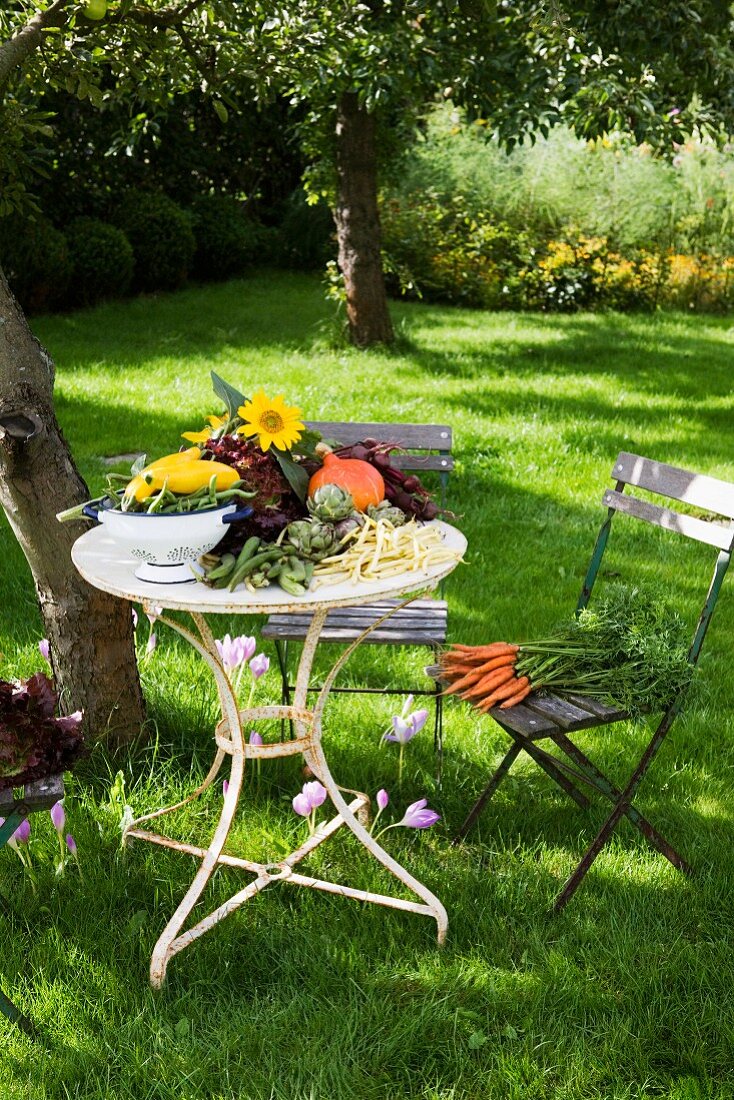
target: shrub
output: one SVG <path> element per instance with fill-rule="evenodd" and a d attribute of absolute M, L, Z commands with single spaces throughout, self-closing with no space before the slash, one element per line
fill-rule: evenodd
<path fill-rule="evenodd" d="M 326 203 L 309 204 L 302 188 L 298 188 L 291 195 L 285 204 L 285 209 L 280 228 L 282 243 L 282 261 L 285 266 L 303 270 L 322 269 L 336 253 L 333 218 Z"/>
<path fill-rule="evenodd" d="M 222 279 L 241 274 L 260 256 L 262 228 L 244 214 L 241 204 L 225 195 L 201 195 L 192 204 L 192 226 L 196 241 L 196 251 L 194 259 L 194 274 L 203 279 Z"/>
<path fill-rule="evenodd" d="M 196 248 L 196 244 L 190 218 L 177 204 L 163 194 L 152 192 L 131 192 L 123 200 L 114 215 L 115 224 L 124 232 L 132 247 L 134 256 L 134 287 L 141 290 L 175 289 L 184 283 L 190 271 Z"/>
<path fill-rule="evenodd" d="M 659 254 L 639 249 L 625 257 L 610 249 L 608 240 L 604 237 L 587 237 L 569 230 L 562 240 L 550 240 L 535 263 L 522 271 L 520 276 L 524 289 L 524 301 L 527 308 L 568 312 L 581 309 L 610 308 L 619 310 L 652 309 L 660 302 L 668 272 L 667 259 Z"/>
<path fill-rule="evenodd" d="M 26 312 L 37 312 L 54 308 L 63 302 L 71 276 L 72 264 L 67 237 L 42 216 L 26 217 L 15 215 L 0 221 L 0 261 L 11 288 Z"/>
<path fill-rule="evenodd" d="M 709 255 L 693 256 L 674 254 L 670 255 L 670 272 L 666 293 L 668 303 L 678 308 L 689 310 L 703 310 L 719 312 L 728 312 L 734 309 L 734 257 L 718 257 Z"/>
<path fill-rule="evenodd" d="M 443 202 L 431 193 L 405 200 L 395 198 L 382 205 L 383 241 L 387 268 L 391 276 L 392 289 L 406 295 L 484 308 L 516 307 L 522 304 L 522 288 L 518 277 L 520 271 L 530 260 L 534 251 L 529 236 L 504 223 L 495 223 L 486 215 L 470 212 L 462 195 Z"/>
<path fill-rule="evenodd" d="M 71 222 L 66 228 L 73 266 L 73 272 L 69 295 L 73 304 L 89 305 L 106 298 L 124 296 L 131 284 L 134 266 L 133 250 L 126 236 L 120 229 L 92 217 L 80 217 Z"/>

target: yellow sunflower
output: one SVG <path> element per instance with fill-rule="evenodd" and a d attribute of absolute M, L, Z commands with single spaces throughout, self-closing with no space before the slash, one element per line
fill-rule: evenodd
<path fill-rule="evenodd" d="M 287 450 L 300 439 L 304 426 L 300 419 L 301 409 L 285 406 L 282 394 L 271 399 L 261 390 L 237 410 L 244 423 L 237 431 L 247 436 L 257 436 L 259 444 L 263 451 L 267 451 L 272 443 L 278 450 Z"/>
<path fill-rule="evenodd" d="M 219 417 L 211 415 L 206 418 L 210 427 L 199 432 L 187 432 L 182 434 L 182 438 L 186 439 L 194 443 L 207 442 L 211 437 L 213 433 L 227 424 L 229 419 L 227 416 Z"/>

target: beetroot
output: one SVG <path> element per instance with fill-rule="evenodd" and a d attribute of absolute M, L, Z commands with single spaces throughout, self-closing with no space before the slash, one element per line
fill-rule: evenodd
<path fill-rule="evenodd" d="M 404 511 L 407 515 L 426 520 L 434 519 L 442 512 L 431 498 L 431 494 L 422 484 L 417 476 L 405 473 L 392 464 L 390 457 L 392 452 L 403 451 L 399 444 L 392 442 L 381 442 L 368 438 L 360 442 L 336 449 L 335 453 L 342 458 L 358 458 L 371 464 L 377 468 L 384 478 L 386 499 Z"/>

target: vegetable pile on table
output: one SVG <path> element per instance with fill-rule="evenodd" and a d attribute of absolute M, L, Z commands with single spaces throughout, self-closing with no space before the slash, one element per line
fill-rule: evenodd
<path fill-rule="evenodd" d="M 109 474 L 106 497 L 91 503 L 127 512 L 165 515 L 184 514 L 246 501 L 252 514 L 231 524 L 220 545 L 200 558 L 196 578 L 213 587 L 235 590 L 243 585 L 251 592 L 275 583 L 293 596 L 304 595 L 310 585 L 377 580 L 404 572 L 424 573 L 438 564 L 459 560 L 456 552 L 444 546 L 440 530 L 425 523 L 436 518 L 440 510 L 418 478 L 393 466 L 390 456 L 401 449 L 398 443 L 371 439 L 343 448 L 338 441 L 326 442 L 302 424 L 300 409 L 286 406 L 281 395 L 271 399 L 260 390 L 250 400 L 212 372 L 214 391 L 226 406 L 222 415 L 210 415 L 203 429 L 182 434 L 192 446 L 147 464 L 143 455 L 132 468 L 131 475 Z M 84 504 L 58 514 L 61 520 L 81 519 Z"/>
<path fill-rule="evenodd" d="M 507 709 L 522 702 L 531 691 L 594 696 L 622 708 L 632 717 L 664 708 L 690 685 L 694 670 L 689 660 L 689 639 L 684 622 L 659 593 L 645 592 L 639 588 L 620 585 L 615 590 L 558 627 L 552 636 L 538 641 L 518 644 L 499 642 L 479 646 L 455 645 L 441 655 L 441 678 L 450 685 L 444 694 L 456 694 L 485 713 L 495 707 Z"/>

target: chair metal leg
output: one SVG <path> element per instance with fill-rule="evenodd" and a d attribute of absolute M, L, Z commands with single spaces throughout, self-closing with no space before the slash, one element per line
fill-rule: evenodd
<path fill-rule="evenodd" d="M 486 787 L 471 809 L 460 830 L 453 840 L 453 845 L 458 845 L 465 837 L 468 831 L 479 817 L 486 804 L 491 798 L 523 747 L 520 743 L 514 742 L 508 751 Z"/>
<path fill-rule="evenodd" d="M 508 731 L 513 738 L 540 768 L 562 788 L 582 809 L 587 809 L 591 805 L 590 801 L 573 783 L 564 773 L 555 759 L 533 742 L 522 738 L 513 732 Z"/>
<path fill-rule="evenodd" d="M 33 1024 L 13 1003 L 0 989 L 0 1010 L 9 1020 L 17 1025 L 29 1038 L 36 1039 L 38 1035 Z"/>
<path fill-rule="evenodd" d="M 275 645 L 277 659 L 281 676 L 281 703 L 285 706 L 290 706 L 290 697 L 291 693 L 288 675 L 288 642 L 277 639 Z M 281 740 L 284 740 L 285 720 L 281 719 Z M 289 732 L 292 740 L 294 736 L 294 732 L 292 720 L 289 720 Z"/>
<path fill-rule="evenodd" d="M 668 843 L 632 806 L 632 799 L 669 730 L 675 711 L 669 711 L 660 722 L 637 767 L 623 791 L 619 791 L 600 773 L 598 773 L 614 794 L 607 795 L 616 803 L 613 810 L 556 899 L 553 908 L 555 912 L 561 911 L 573 895 L 595 860 L 608 841 L 622 817 L 627 816 L 655 848 L 668 858 L 672 865 L 686 875 L 693 875 L 693 870 Z M 568 745 L 577 755 L 580 763 L 583 755 L 569 740 Z"/>

